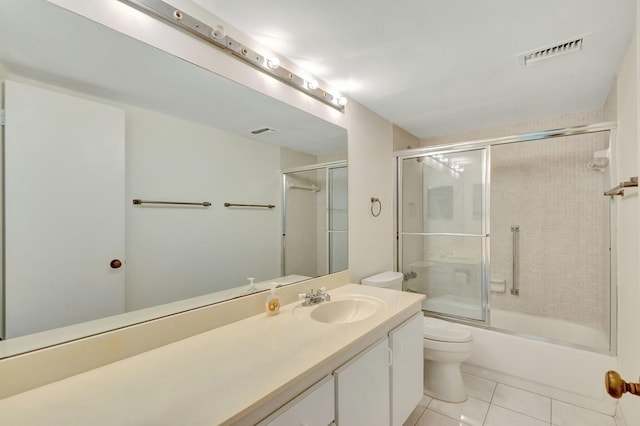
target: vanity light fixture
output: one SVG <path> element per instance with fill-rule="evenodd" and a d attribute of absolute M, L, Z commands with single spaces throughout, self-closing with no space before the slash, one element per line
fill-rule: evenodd
<path fill-rule="evenodd" d="M 315 79 L 303 77 L 281 66 L 278 58 L 265 56 L 244 45 L 226 34 L 224 28 L 219 25 L 213 27 L 160 0 L 117 0 L 151 16 L 160 19 L 173 26 L 201 39 L 218 48 L 228 52 L 235 57 L 265 73 L 342 112 L 347 104 L 347 98 L 323 89 Z"/>
<path fill-rule="evenodd" d="M 279 58 L 275 57 L 269 57 L 271 58 L 267 58 L 266 63 L 267 67 L 271 69 L 276 69 L 280 67 L 280 62 Z"/>

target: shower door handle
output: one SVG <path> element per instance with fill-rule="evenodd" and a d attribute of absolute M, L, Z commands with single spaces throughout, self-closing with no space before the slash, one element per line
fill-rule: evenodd
<path fill-rule="evenodd" d="M 519 295 L 519 225 L 511 225 L 512 239 L 512 261 L 513 259 L 512 268 L 512 284 L 511 295 Z"/>

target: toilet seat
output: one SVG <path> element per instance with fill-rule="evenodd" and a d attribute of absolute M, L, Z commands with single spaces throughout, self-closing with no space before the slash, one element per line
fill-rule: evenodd
<path fill-rule="evenodd" d="M 436 351 L 453 353 L 470 352 L 472 349 L 472 342 L 471 340 L 464 342 L 446 342 L 424 338 L 423 341 L 423 346 L 424 350 L 429 350 Z"/>
<path fill-rule="evenodd" d="M 433 341 L 449 343 L 459 343 L 470 342 L 472 338 L 471 332 L 465 328 L 456 324 L 430 317 L 424 317 L 424 339 Z"/>

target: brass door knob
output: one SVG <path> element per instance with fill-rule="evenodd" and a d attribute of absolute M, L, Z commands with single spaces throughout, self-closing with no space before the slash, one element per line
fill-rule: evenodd
<path fill-rule="evenodd" d="M 617 399 L 621 398 L 624 393 L 628 392 L 640 396 L 640 384 L 636 383 L 628 383 L 623 380 L 619 374 L 615 371 L 609 370 L 605 375 L 605 386 L 608 393 L 612 397 Z"/>
<path fill-rule="evenodd" d="M 114 269 L 117 269 L 121 267 L 122 266 L 122 262 L 118 259 L 115 259 L 110 262 L 110 267 Z"/>

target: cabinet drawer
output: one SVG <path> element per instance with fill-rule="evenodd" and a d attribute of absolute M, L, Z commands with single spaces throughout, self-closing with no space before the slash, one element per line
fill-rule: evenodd
<path fill-rule="evenodd" d="M 259 424 L 259 426 L 326 426 L 333 422 L 334 418 L 334 380 L 332 376 L 328 376 L 288 403 Z"/>

